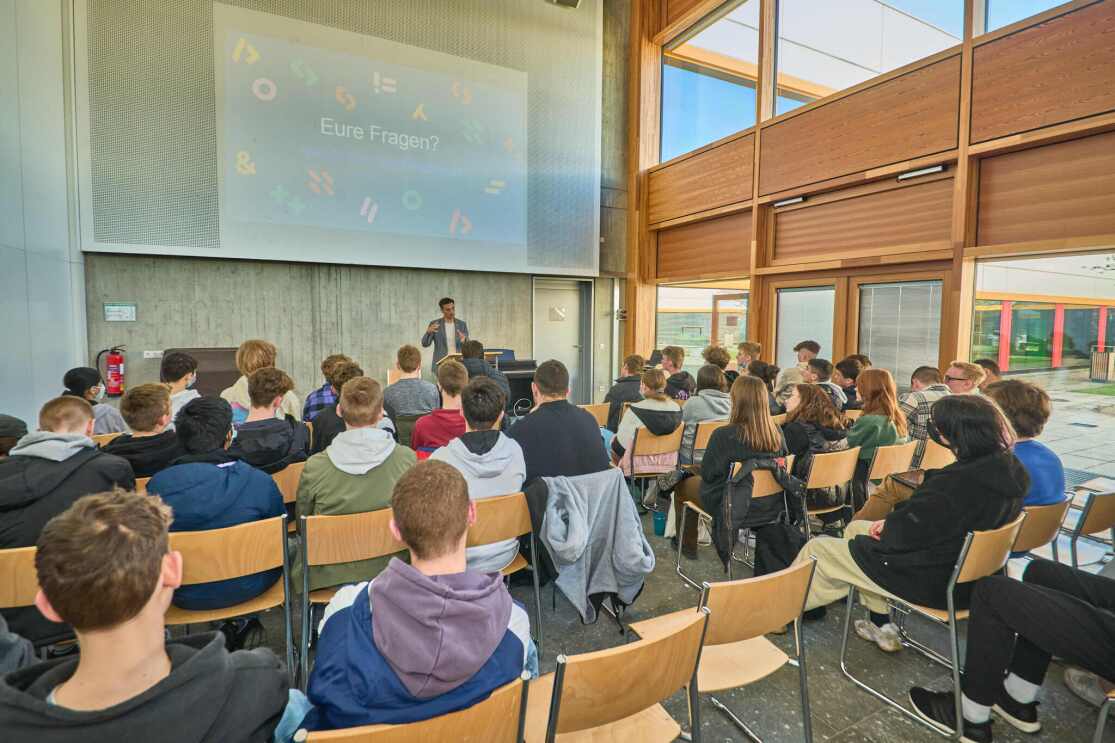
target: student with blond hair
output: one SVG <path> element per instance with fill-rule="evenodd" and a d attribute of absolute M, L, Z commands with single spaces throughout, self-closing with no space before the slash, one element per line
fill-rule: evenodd
<path fill-rule="evenodd" d="M 276 366 L 277 350 L 275 345 L 265 340 L 253 339 L 242 342 L 235 355 L 235 364 L 241 376 L 233 385 L 220 393 L 221 397 L 229 402 L 233 410 L 233 422 L 239 424 L 247 418 L 251 407 L 248 380 L 252 373 L 262 368 L 272 367 Z M 284 394 L 281 405 L 276 411 L 276 417 L 290 416 L 298 418 L 302 411 L 301 403 L 296 393 L 292 390 Z"/>
<path fill-rule="evenodd" d="M 945 373 L 944 380 L 952 394 L 981 394 L 980 389 L 987 375 L 986 369 L 978 364 L 956 360 L 951 363 Z"/>

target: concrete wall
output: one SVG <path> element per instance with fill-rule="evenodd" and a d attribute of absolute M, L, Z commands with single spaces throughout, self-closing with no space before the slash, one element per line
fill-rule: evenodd
<path fill-rule="evenodd" d="M 20 416 L 34 429 L 40 404 L 61 391 L 65 370 L 86 362 L 82 256 L 73 237 L 70 181 L 67 163 L 64 32 L 62 5 L 58 0 L 0 0 L 0 350 L 0 412 Z"/>

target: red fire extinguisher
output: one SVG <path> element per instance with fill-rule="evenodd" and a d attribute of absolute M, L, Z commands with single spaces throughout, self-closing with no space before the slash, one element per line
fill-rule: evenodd
<path fill-rule="evenodd" d="M 102 376 L 105 381 L 105 391 L 107 396 L 114 397 L 123 396 L 125 389 L 125 346 L 116 346 L 100 351 L 97 356 L 97 368 L 101 371 L 101 357 L 105 357 L 105 365 L 102 372 Z"/>

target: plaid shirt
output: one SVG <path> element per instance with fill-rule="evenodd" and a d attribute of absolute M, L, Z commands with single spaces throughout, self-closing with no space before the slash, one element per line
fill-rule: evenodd
<path fill-rule="evenodd" d="M 324 408 L 337 405 L 337 399 L 330 384 L 327 382 L 322 387 L 310 393 L 307 397 L 304 405 L 303 416 L 303 421 L 312 421 Z"/>
<path fill-rule="evenodd" d="M 951 393 L 949 389 L 945 384 L 933 384 L 920 391 L 912 391 L 903 396 L 899 402 L 899 407 L 906 416 L 910 438 L 918 441 L 918 445 L 911 463 L 911 469 L 919 468 L 927 444 L 931 407 L 934 402 Z"/>

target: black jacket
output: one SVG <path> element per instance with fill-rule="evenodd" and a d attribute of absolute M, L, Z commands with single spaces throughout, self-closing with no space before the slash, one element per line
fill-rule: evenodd
<path fill-rule="evenodd" d="M 242 423 L 237 430 L 236 437 L 228 451 L 229 455 L 270 474 L 280 471 L 290 464 L 306 461 L 309 449 L 309 433 L 305 424 L 288 415 L 283 419 L 272 419 Z"/>
<path fill-rule="evenodd" d="M 324 451 L 338 434 L 346 430 L 346 426 L 343 420 L 336 412 L 336 406 L 330 406 L 319 411 L 313 422 L 313 430 L 311 455 Z"/>
<path fill-rule="evenodd" d="M 604 402 L 610 403 L 609 413 L 606 427 L 614 433 L 617 431 L 622 413 L 624 403 L 631 403 L 640 401 L 644 398 L 640 391 L 641 378 L 636 374 L 615 379 L 615 383 L 605 396 Z"/>
<path fill-rule="evenodd" d="M 804 481 L 808 476 L 814 454 L 837 450 L 836 445 L 847 438 L 847 430 L 823 427 L 810 422 L 796 420 L 782 425 L 788 451 L 795 457 L 791 473 Z M 838 485 L 827 488 L 812 488 L 807 493 L 808 507 L 820 509 L 834 506 L 847 501 L 847 487 Z"/>
<path fill-rule="evenodd" d="M 135 478 L 130 464 L 122 458 L 105 453 L 91 446 L 75 447 L 75 452 L 60 462 L 38 456 L 18 454 L 19 446 L 13 450 L 16 454 L 0 461 L 0 549 L 34 546 L 45 524 L 54 516 L 66 510 L 82 496 L 111 490 L 116 486 L 130 490 L 135 488 Z M 67 637 L 70 633 L 68 626 L 47 621 L 35 607 L 2 610 L 12 631 L 37 643 L 42 643 Z M 49 438 L 49 434 L 39 432 L 22 438 L 21 445 L 33 436 Z"/>
<path fill-rule="evenodd" d="M 669 397 L 676 399 L 686 399 L 696 393 L 696 382 L 692 375 L 685 371 L 679 371 L 667 378 L 666 392 Z"/>
<path fill-rule="evenodd" d="M 50 705 L 44 700 L 55 687 L 73 675 L 79 659 L 75 656 L 44 662 L 7 675 L 0 682 L 0 727 L 4 740 L 13 743 L 107 743 L 153 741 L 164 743 L 240 742 L 268 743 L 288 701 L 288 678 L 279 660 L 268 648 L 228 653 L 222 633 L 213 632 L 168 642 L 166 648 L 172 664 L 169 676 L 135 698 L 101 711 L 73 711 Z"/>
<path fill-rule="evenodd" d="M 682 422 L 682 412 L 680 408 L 672 410 L 651 409 L 639 407 L 632 405 L 628 410 L 642 423 L 644 428 L 656 436 L 663 436 L 674 432 Z M 622 458 L 627 450 L 620 444 L 618 437 L 613 437 L 610 447 L 617 457 Z M 636 439 L 639 434 L 636 429 Z"/>
<path fill-rule="evenodd" d="M 610 465 L 597 422 L 591 414 L 563 399 L 544 404 L 512 425 L 507 435 L 518 442 L 523 450 L 526 467 L 526 481 L 537 477 L 576 476 L 604 471 Z"/>
<path fill-rule="evenodd" d="M 738 436 L 736 426 L 728 425 L 719 428 L 713 432 L 701 463 L 701 476 L 700 499 L 703 507 L 709 514 L 716 514 L 721 508 L 727 483 L 733 463 L 738 462 L 746 465 L 750 460 L 772 460 L 786 455 L 786 448 L 784 442 L 776 452 L 757 452 L 744 445 Z"/>
<path fill-rule="evenodd" d="M 488 377 L 498 384 L 506 396 L 507 401 L 506 405 L 510 405 L 510 389 L 508 379 L 502 372 L 490 365 L 487 361 L 482 358 L 462 358 L 462 363 L 468 372 L 470 380 L 479 376 Z"/>
<path fill-rule="evenodd" d="M 968 532 L 1001 527 L 1019 515 L 1029 484 L 1029 476 L 1023 464 L 1011 452 L 1007 451 L 972 460 L 953 463 L 941 469 L 926 471 L 923 483 L 906 502 L 900 503 L 886 519 L 881 538 L 876 540 L 866 534 L 856 537 L 850 544 L 851 554 L 864 573 L 882 588 L 907 601 L 937 609 L 946 609 L 946 587 Z M 958 608 L 968 607 L 972 583 L 957 585 L 956 595 Z"/>
<path fill-rule="evenodd" d="M 152 436 L 136 437 L 130 434 L 122 434 L 101 448 L 104 453 L 121 457 L 131 464 L 136 477 L 150 477 L 171 464 L 175 460 L 185 454 L 175 431 L 171 430 Z"/>

